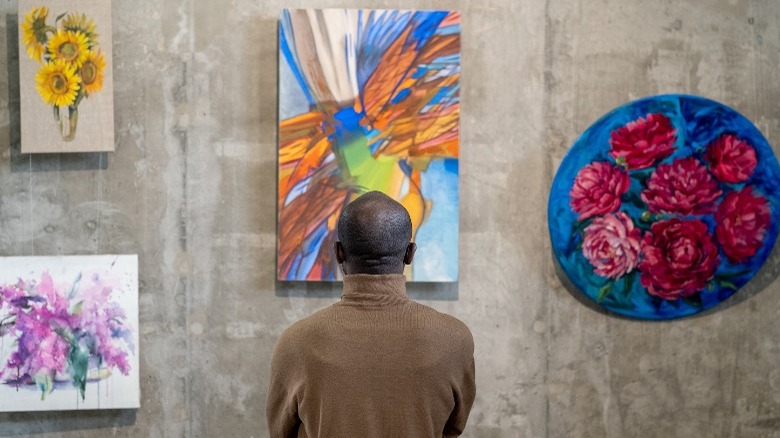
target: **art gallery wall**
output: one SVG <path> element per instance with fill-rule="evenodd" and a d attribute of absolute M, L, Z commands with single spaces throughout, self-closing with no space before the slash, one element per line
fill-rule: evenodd
<path fill-rule="evenodd" d="M 460 170 L 460 281 L 455 285 L 412 285 L 411 296 L 467 322 L 475 336 L 478 394 L 465 437 L 777 436 L 780 420 L 780 290 L 778 249 L 752 283 L 716 312 L 672 322 L 639 322 L 603 314 L 579 301 L 556 276 L 546 226 L 547 193 L 558 164 L 579 133 L 607 111 L 637 97 L 662 93 L 692 93 L 725 103 L 752 120 L 779 152 L 780 142 L 780 4 L 773 0 L 714 0 L 706 2 L 647 2 L 563 0 L 431 1 L 251 1 L 247 0 L 113 1 L 115 153 L 29 156 L 19 153 L 19 90 L 16 0 L 0 3 L 0 255 L 139 254 L 141 410 L 0 414 L 0 436 L 83 437 L 266 437 L 265 400 L 271 350 L 278 336 L 289 324 L 338 299 L 339 285 L 278 283 L 275 279 L 276 210 L 277 20 L 281 7 L 409 7 L 462 10 L 462 101 Z"/>

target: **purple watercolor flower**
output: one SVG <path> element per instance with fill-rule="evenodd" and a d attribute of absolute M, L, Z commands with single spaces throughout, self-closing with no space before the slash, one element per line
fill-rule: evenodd
<path fill-rule="evenodd" d="M 43 392 L 43 397 L 53 390 L 53 382 L 67 374 L 84 399 L 86 381 L 94 375 L 102 376 L 95 371 L 117 369 L 126 376 L 130 371 L 129 353 L 136 351 L 131 341 L 132 335 L 125 312 L 112 298 L 113 294 L 121 291 L 118 281 L 110 276 L 95 274 L 77 278 L 73 284 L 55 284 L 51 276 L 45 271 L 38 282 L 20 279 L 16 284 L 0 285 L 0 337 L 8 337 L 15 341 L 16 349 L 10 355 L 5 364 L 0 364 L 0 382 L 17 385 L 35 383 Z"/>

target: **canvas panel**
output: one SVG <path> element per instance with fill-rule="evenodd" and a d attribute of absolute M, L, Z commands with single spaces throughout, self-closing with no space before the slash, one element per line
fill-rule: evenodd
<path fill-rule="evenodd" d="M 609 311 L 640 319 L 670 319 L 691 315 L 715 306 L 732 296 L 755 275 L 769 256 L 780 230 L 780 166 L 770 145 L 758 129 L 746 118 L 727 106 L 701 97 L 686 95 L 663 95 L 644 98 L 616 108 L 591 125 L 576 141 L 560 165 L 551 188 L 548 215 L 553 250 L 562 270 L 581 293 Z"/>
<path fill-rule="evenodd" d="M 290 9 L 282 11 L 279 38 L 279 105 L 278 280 L 334 281 L 342 277 L 332 252 L 338 216 L 345 205 L 363 193 L 378 189 L 404 204 L 412 218 L 418 253 L 407 274 L 411 281 L 457 281 L 458 269 L 458 175 L 460 92 L 460 13 L 451 11 L 425 11 L 336 9 Z"/>
<path fill-rule="evenodd" d="M 0 260 L 0 411 L 33 411 L 140 408 L 138 294 L 138 263 L 136 255 L 102 255 L 98 256 L 4 257 Z"/>
<path fill-rule="evenodd" d="M 21 127 L 21 153 L 102 152 L 114 150 L 114 124 L 111 2 L 106 0 L 19 0 L 19 44 Z M 84 39 L 69 40 L 62 34 L 64 23 L 70 24 L 70 28 L 94 28 L 93 32 L 82 32 Z M 78 86 L 82 93 L 87 92 L 88 97 L 71 99 L 64 86 L 62 82 L 82 82 Z M 55 94 L 61 99 L 44 98 L 36 84 L 43 77 L 50 79 L 42 86 L 51 90 L 54 86 Z M 102 61 L 91 57 L 85 60 L 81 55 L 71 53 L 74 47 L 79 52 L 102 52 Z M 68 22 L 68 14 L 55 23 L 56 18 L 64 13 L 82 15 L 87 19 L 80 22 L 75 19 Z M 62 73 L 62 68 L 55 62 L 60 59 L 72 69 L 72 74 Z M 40 17 L 40 7 L 46 7 L 45 20 L 33 25 L 36 17 Z M 55 117 L 55 107 L 59 108 L 59 123 Z M 47 47 L 58 54 L 52 56 L 48 54 Z M 73 125 L 76 134 L 69 139 Z M 38 74 L 48 66 L 45 76 Z M 35 59 L 36 53 L 41 55 L 40 61 Z M 55 45 L 64 49 L 56 52 Z M 100 79 L 96 75 L 102 75 L 102 87 Z M 92 33 L 98 34 L 93 39 Z"/>

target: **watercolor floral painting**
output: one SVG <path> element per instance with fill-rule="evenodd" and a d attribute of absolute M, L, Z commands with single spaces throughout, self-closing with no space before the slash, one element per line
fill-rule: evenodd
<path fill-rule="evenodd" d="M 460 13 L 449 11 L 423 11 L 336 9 L 291 9 L 282 11 L 280 27 L 279 176 L 278 280 L 334 281 L 342 277 L 332 252 L 337 218 L 345 205 L 364 192 L 380 190 L 402 203 L 411 214 L 418 253 L 408 275 L 412 281 L 456 281 L 458 257 L 458 181 L 460 58 Z"/>
<path fill-rule="evenodd" d="M 64 1 L 33 2 L 22 0 L 20 4 L 20 53 L 27 53 L 20 60 L 20 69 L 23 119 L 22 134 L 22 152 L 53 152 L 113 150 L 113 135 L 102 134 L 102 130 L 113 129 L 113 103 L 111 82 L 110 55 L 111 34 L 110 23 L 110 3 L 93 1 L 75 3 Z M 49 144 L 40 144 L 44 139 L 41 135 L 48 135 Z M 111 110 L 110 124 L 108 115 L 103 112 Z M 32 96 L 33 89 L 38 98 Z"/>
<path fill-rule="evenodd" d="M 669 319 L 690 315 L 719 304 L 748 282 L 767 259 L 778 235 L 778 209 L 780 205 L 780 166 L 769 144 L 755 126 L 734 110 L 711 100 L 689 95 L 665 95 L 642 99 L 615 109 L 590 126 L 573 145 L 556 174 L 549 199 L 548 219 L 554 253 L 563 270 L 577 288 L 604 308 L 626 316 L 647 319 Z"/>
<path fill-rule="evenodd" d="M 0 265 L 0 411 L 18 411 L 135 408 L 139 406 L 137 256 L 106 256 L 30 257 L 5 257 Z"/>

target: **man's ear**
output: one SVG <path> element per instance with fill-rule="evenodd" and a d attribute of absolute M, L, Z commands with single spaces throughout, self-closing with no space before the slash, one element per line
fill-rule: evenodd
<path fill-rule="evenodd" d="M 340 241 L 336 241 L 335 243 L 334 241 L 334 252 L 338 263 L 341 264 L 346 260 L 346 254 L 342 245 Z"/>
<path fill-rule="evenodd" d="M 407 247 L 404 258 L 404 264 L 409 265 L 411 264 L 415 253 L 417 248 L 415 243 L 411 242 Z"/>

